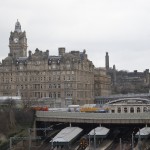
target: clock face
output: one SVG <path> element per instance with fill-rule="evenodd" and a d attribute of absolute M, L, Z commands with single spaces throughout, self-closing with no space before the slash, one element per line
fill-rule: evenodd
<path fill-rule="evenodd" d="M 18 38 L 14 38 L 14 42 L 17 43 L 18 42 Z"/>

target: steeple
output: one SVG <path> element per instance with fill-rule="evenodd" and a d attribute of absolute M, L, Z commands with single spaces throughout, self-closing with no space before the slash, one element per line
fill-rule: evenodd
<path fill-rule="evenodd" d="M 21 25 L 19 21 L 18 22 L 18 18 L 17 21 L 15 25 L 15 31 L 19 32 L 17 33 L 22 32 L 21 29 Z"/>

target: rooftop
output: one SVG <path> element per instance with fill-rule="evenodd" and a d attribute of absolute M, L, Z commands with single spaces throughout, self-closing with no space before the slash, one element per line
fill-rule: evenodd
<path fill-rule="evenodd" d="M 63 129 L 53 138 L 53 142 L 69 142 L 73 139 L 79 134 L 81 133 L 83 129 L 82 129 L 78 127 L 67 127 Z"/>

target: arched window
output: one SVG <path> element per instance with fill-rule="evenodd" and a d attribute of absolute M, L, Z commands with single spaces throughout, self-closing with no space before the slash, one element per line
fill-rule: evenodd
<path fill-rule="evenodd" d="M 50 91 L 49 96 L 51 99 L 52 97 L 52 93 Z"/>
<path fill-rule="evenodd" d="M 125 113 L 127 113 L 127 107 L 125 107 L 124 110 Z"/>
<path fill-rule="evenodd" d="M 150 107 L 148 105 L 147 110 L 149 113 L 150 111 Z"/>
<path fill-rule="evenodd" d="M 132 106 L 130 109 L 130 113 L 134 113 L 134 108 Z"/>
<path fill-rule="evenodd" d="M 115 113 L 115 110 L 113 109 L 112 108 L 111 113 Z"/>
<path fill-rule="evenodd" d="M 143 110 L 143 112 L 147 112 L 147 107 L 144 107 Z"/>
<path fill-rule="evenodd" d="M 137 113 L 141 112 L 140 111 L 140 107 L 137 107 Z"/>
<path fill-rule="evenodd" d="M 118 107 L 118 113 L 121 113 L 121 109 L 122 108 Z"/>

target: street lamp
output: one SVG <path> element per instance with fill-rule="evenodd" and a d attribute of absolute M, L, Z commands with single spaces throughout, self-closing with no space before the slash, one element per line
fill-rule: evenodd
<path fill-rule="evenodd" d="M 120 150 L 122 150 L 122 142 L 120 137 Z"/>
<path fill-rule="evenodd" d="M 94 150 L 96 150 L 96 137 L 95 134 L 96 136 L 95 129 L 94 127 Z"/>
<path fill-rule="evenodd" d="M 136 127 L 132 130 L 134 130 L 136 128 L 138 129 L 138 133 L 136 130 L 137 134 L 136 132 L 136 137 L 138 138 L 138 142 L 137 147 L 138 145 L 138 150 L 142 150 L 142 146 L 141 148 L 142 144 L 141 146 L 141 141 L 140 128 L 138 127 Z M 134 136 L 133 135 L 134 131 L 133 131 L 132 136 L 132 150 L 134 149 Z"/>
<path fill-rule="evenodd" d="M 90 150 L 90 141 L 91 143 L 90 138 L 90 132 L 89 135 L 89 150 Z"/>
<path fill-rule="evenodd" d="M 45 135 L 46 135 L 46 131 L 49 130 L 53 130 L 53 128 L 49 127 L 47 128 L 28 128 L 29 142 L 29 150 L 31 150 L 31 138 L 32 140 L 31 135 L 31 130 L 34 130 L 39 131 L 40 130 L 45 131 Z"/>
<path fill-rule="evenodd" d="M 140 130 L 139 128 L 139 132 L 138 143 L 138 150 L 142 150 L 141 147 L 141 139 Z"/>
<path fill-rule="evenodd" d="M 54 146 L 53 148 L 53 137 L 52 139 L 52 150 L 53 150 Z"/>
<path fill-rule="evenodd" d="M 10 141 L 9 144 L 10 150 L 12 150 L 12 141 L 13 137 L 10 137 Z"/>
<path fill-rule="evenodd" d="M 132 145 L 132 150 L 134 150 L 134 134 L 133 136 L 134 132 L 133 130 L 132 135 L 132 140 L 131 147 Z"/>

